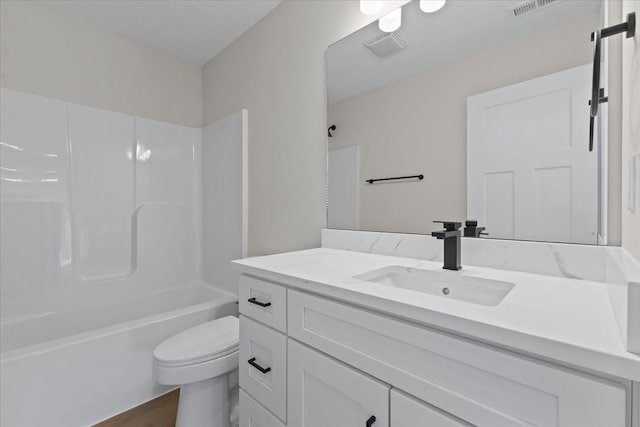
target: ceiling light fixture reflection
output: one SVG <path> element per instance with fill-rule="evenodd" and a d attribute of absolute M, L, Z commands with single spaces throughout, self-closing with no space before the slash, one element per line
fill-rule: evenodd
<path fill-rule="evenodd" d="M 383 31 L 388 33 L 393 32 L 399 29 L 401 25 L 402 10 L 401 8 L 397 8 L 386 15 L 379 19 L 378 26 L 379 24 L 379 29 Z"/>
<path fill-rule="evenodd" d="M 383 4 L 383 0 L 360 0 L 360 11 L 365 15 L 372 15 L 378 13 L 382 8 Z"/>
<path fill-rule="evenodd" d="M 421 10 L 426 13 L 431 13 L 435 12 L 439 10 L 445 5 L 446 1 L 447 0 L 420 0 L 419 5 Z"/>

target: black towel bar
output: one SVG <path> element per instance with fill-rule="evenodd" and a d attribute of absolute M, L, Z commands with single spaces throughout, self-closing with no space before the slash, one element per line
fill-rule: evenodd
<path fill-rule="evenodd" d="M 370 184 L 372 184 L 375 182 L 383 181 L 400 180 L 409 179 L 413 179 L 415 178 L 419 180 L 423 180 L 425 176 L 421 174 L 419 175 L 404 176 L 398 177 L 383 178 L 373 179 L 369 179 L 364 182 L 366 182 Z"/>

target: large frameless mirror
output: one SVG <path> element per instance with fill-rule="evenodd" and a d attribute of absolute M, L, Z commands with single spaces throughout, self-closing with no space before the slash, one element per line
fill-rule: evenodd
<path fill-rule="evenodd" d="M 606 104 L 601 104 L 595 131 L 595 149 L 589 152 L 589 129 L 593 47 L 589 34 L 604 25 L 606 1 L 589 0 L 473 1 L 448 1 L 435 13 L 424 13 L 418 1 L 409 2 L 400 9 L 400 28 L 385 33 L 378 20 L 330 46 L 327 53 L 328 75 L 328 228 L 429 234 L 436 226 L 432 220 L 477 220 L 490 238 L 597 244 L 606 243 L 606 131 Z M 606 82 L 606 62 L 603 62 L 602 82 Z"/>

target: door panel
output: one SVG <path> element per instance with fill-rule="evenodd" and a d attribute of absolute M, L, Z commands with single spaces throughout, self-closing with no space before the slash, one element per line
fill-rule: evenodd
<path fill-rule="evenodd" d="M 241 388 L 279 418 L 286 422 L 286 384 L 287 356 L 286 349 L 287 343 L 286 336 L 254 321 L 243 315 L 240 319 L 240 332 L 239 355 L 240 360 L 239 373 L 239 384 Z M 260 368 L 266 370 L 261 372 Z"/>
<path fill-rule="evenodd" d="M 590 66 L 581 66 L 469 97 L 467 104 L 467 216 L 485 224 L 490 238 L 495 238 L 597 244 L 598 226 L 597 222 L 598 200 L 597 153 L 588 151 L 588 110 Z"/>
<path fill-rule="evenodd" d="M 367 425 L 367 421 L 375 417 L 375 421 L 371 423 L 371 427 L 389 427 L 389 386 L 325 356 L 318 352 L 289 339 L 288 348 L 289 353 L 288 390 L 288 425 L 300 427 L 363 427 Z"/>
<path fill-rule="evenodd" d="M 360 226 L 360 146 L 350 146 L 337 149 L 329 150 L 328 155 L 328 161 L 329 165 L 328 174 L 328 204 L 330 208 L 328 211 L 328 227 L 338 229 L 348 229 L 357 230 Z"/>
<path fill-rule="evenodd" d="M 240 408 L 241 408 L 239 416 L 239 423 L 240 427 L 284 427 L 286 426 L 273 415 L 242 390 L 240 390 L 239 395 Z"/>
<path fill-rule="evenodd" d="M 391 403 L 391 427 L 414 427 L 419 424 L 420 425 L 431 427 L 472 427 L 472 425 L 419 400 L 397 390 L 393 389 L 391 392 L 390 405 Z"/>

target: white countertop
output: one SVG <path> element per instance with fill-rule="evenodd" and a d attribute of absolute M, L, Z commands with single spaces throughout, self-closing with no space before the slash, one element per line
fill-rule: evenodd
<path fill-rule="evenodd" d="M 640 381 L 640 356 L 626 351 L 610 302 L 606 283 L 463 265 L 463 271 L 451 273 L 511 282 L 517 286 L 496 306 L 485 306 L 355 279 L 354 276 L 391 265 L 437 271 L 443 271 L 441 263 L 429 261 L 324 248 L 233 261 L 234 268 L 243 273 L 256 275 L 298 289 L 329 297 L 366 308 L 537 357 L 575 367 L 633 380 Z"/>

